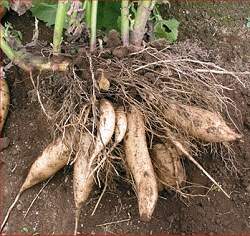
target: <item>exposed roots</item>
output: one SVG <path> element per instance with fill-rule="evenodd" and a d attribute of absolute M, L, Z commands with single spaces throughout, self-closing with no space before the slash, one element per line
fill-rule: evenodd
<path fill-rule="evenodd" d="M 209 146 L 216 153 L 224 154 L 225 148 L 220 148 L 222 144 L 212 145 L 196 137 L 167 119 L 164 111 L 168 110 L 171 104 L 179 104 L 197 107 L 223 116 L 225 120 L 231 121 L 234 129 L 238 130 L 228 110 L 237 109 L 233 101 L 225 95 L 225 90 L 232 90 L 232 86 L 227 87 L 219 80 L 223 74 L 231 77 L 232 84 L 239 83 L 244 86 L 244 73 L 234 73 L 208 61 L 206 53 L 199 49 L 189 50 L 190 45 L 183 44 L 174 46 L 167 46 L 159 50 L 150 46 L 138 52 L 132 52 L 121 59 L 114 58 L 110 52 L 103 52 L 98 55 L 89 55 L 84 49 L 74 58 L 71 69 L 67 74 L 41 74 L 36 81 L 31 77 L 43 111 L 52 122 L 56 134 L 60 134 L 70 127 L 81 134 L 87 132 L 92 135 L 94 144 L 96 139 L 100 114 L 99 107 L 100 100 L 104 98 L 112 102 L 115 108 L 122 106 L 127 112 L 130 106 L 134 106 L 143 114 L 146 126 L 147 143 L 150 150 L 155 143 L 162 143 L 167 139 L 171 141 L 178 140 L 184 147 L 188 147 L 187 153 L 193 156 L 197 156 Z M 117 165 L 125 166 L 123 149 L 113 140 L 94 161 L 94 171 L 90 172 L 95 175 L 96 183 L 101 187 L 101 181 L 105 183 L 104 192 L 113 175 L 120 175 L 116 169 Z M 100 71 L 102 71 L 102 82 L 106 82 L 106 87 L 100 86 Z M 174 135 L 174 139 L 166 135 L 166 129 Z M 227 155 L 223 155 L 225 161 L 232 152 L 230 148 Z M 232 165 L 228 169 L 233 170 L 236 166 Z M 181 191 L 179 187 L 175 190 L 180 193 Z M 222 146 L 229 146 L 224 142 Z M 130 48 L 125 48 L 129 52 Z M 232 159 L 228 158 L 232 164 Z M 72 165 L 75 160 L 71 160 Z M 210 176 L 215 184 L 215 180 Z"/>

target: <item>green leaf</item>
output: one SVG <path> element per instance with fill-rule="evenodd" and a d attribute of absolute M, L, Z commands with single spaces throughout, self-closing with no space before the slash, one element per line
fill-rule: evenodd
<path fill-rule="evenodd" d="M 10 7 L 9 2 L 8 0 L 0 0 L 0 6 L 4 6 L 3 7 L 8 9 L 8 11 Z"/>
<path fill-rule="evenodd" d="M 178 29 L 180 22 L 175 19 L 170 19 L 168 20 L 163 20 L 156 22 L 154 29 L 154 31 L 156 38 L 164 38 L 166 39 L 170 42 L 174 42 L 177 40 L 178 34 Z"/>
<path fill-rule="evenodd" d="M 120 25 L 118 24 L 120 13 L 121 4 L 120 1 L 99 1 L 98 5 L 97 22 L 97 29 L 107 31 L 114 29 L 118 30 L 120 29 Z"/>
<path fill-rule="evenodd" d="M 47 26 L 51 26 L 55 24 L 56 13 L 57 9 L 57 3 L 51 3 L 44 1 L 43 2 L 39 1 L 35 0 L 37 1 L 33 1 L 33 6 L 31 9 L 32 15 L 42 21 L 46 22 L 47 24 Z M 69 18 L 70 17 L 66 16 L 66 21 L 64 27 L 65 28 L 67 28 Z M 68 8 L 70 5 L 69 3 Z"/>
<path fill-rule="evenodd" d="M 42 2 L 35 4 L 31 9 L 32 15 L 42 21 L 46 22 L 48 27 L 54 25 L 55 21 L 56 14 L 57 8 L 57 4 L 52 4 Z"/>

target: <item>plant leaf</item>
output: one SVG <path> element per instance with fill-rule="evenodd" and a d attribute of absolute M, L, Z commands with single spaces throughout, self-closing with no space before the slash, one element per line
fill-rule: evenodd
<path fill-rule="evenodd" d="M 180 23 L 176 19 L 172 18 L 174 19 L 164 20 L 163 20 L 156 22 L 154 29 L 154 31 L 156 38 L 164 38 L 170 42 L 174 42 L 177 40 L 178 34 L 178 28 Z"/>
<path fill-rule="evenodd" d="M 0 0 L 0 6 L 2 6 L 7 9 L 9 10 L 10 7 L 9 0 Z"/>
<path fill-rule="evenodd" d="M 32 15 L 42 21 L 43 21 L 47 23 L 47 26 L 51 26 L 55 24 L 56 13 L 57 9 L 57 3 L 51 3 L 44 1 L 43 2 L 39 1 L 33 1 L 33 6 L 31 9 Z M 65 23 L 64 28 L 67 28 L 69 18 L 67 15 Z M 68 9 L 70 6 L 70 4 L 68 4 Z"/>
<path fill-rule="evenodd" d="M 120 26 L 118 23 L 120 14 L 121 14 L 120 11 L 121 5 L 120 1 L 116 1 L 112 0 L 114 1 L 99 1 L 98 5 L 97 22 L 97 28 L 101 30 L 108 31 L 112 29 L 114 29 L 119 30 Z"/>
<path fill-rule="evenodd" d="M 32 15 L 42 21 L 46 22 L 48 27 L 54 25 L 55 21 L 56 14 L 57 8 L 57 4 L 52 4 L 42 2 L 35 4 L 31 9 Z"/>

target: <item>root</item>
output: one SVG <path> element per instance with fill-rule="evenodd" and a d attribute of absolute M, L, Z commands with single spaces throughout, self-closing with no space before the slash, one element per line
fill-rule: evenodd
<path fill-rule="evenodd" d="M 20 191 L 17 195 L 14 201 L 10 207 L 9 208 L 1 225 L 0 232 L 1 233 L 5 226 L 8 220 L 11 213 L 19 199 L 22 193 L 22 191 Z"/>
<path fill-rule="evenodd" d="M 74 231 L 74 235 L 77 235 L 78 225 L 79 225 L 79 221 L 81 210 L 82 209 L 76 209 L 75 216 L 75 224 Z"/>
<path fill-rule="evenodd" d="M 157 142 L 169 138 L 176 148 L 198 167 L 227 197 L 230 197 L 205 169 L 191 155 L 201 153 L 208 147 L 208 142 L 201 142 L 197 137 L 193 137 L 190 133 L 167 119 L 164 111 L 168 110 L 172 102 L 186 106 L 194 106 L 222 116 L 226 120 L 230 120 L 233 126 L 237 129 L 229 112 L 232 108 L 236 110 L 235 103 L 225 95 L 225 90 L 232 90 L 232 87 L 226 87 L 219 81 L 224 74 L 231 76 L 233 84 L 237 83 L 242 86 L 246 85 L 244 79 L 248 76 L 248 72 L 240 73 L 227 70 L 213 63 L 208 62 L 207 53 L 196 46 L 198 45 L 180 44 L 175 46 L 166 45 L 161 51 L 149 46 L 135 53 L 129 54 L 126 58 L 118 59 L 114 57 L 107 60 L 104 53 L 90 54 L 84 50 L 80 50 L 79 55 L 76 55 L 67 73 L 55 75 L 50 73 L 39 75 L 35 81 L 31 76 L 32 83 L 37 92 L 38 100 L 44 113 L 50 121 L 56 136 L 62 134 L 66 128 L 70 127 L 78 133 L 88 132 L 92 136 L 94 144 L 98 135 L 98 122 L 101 116 L 99 106 L 101 100 L 105 99 L 114 105 L 114 108 L 123 107 L 125 112 L 132 106 L 142 113 L 146 127 L 147 144 L 149 149 Z M 90 161 L 94 166 L 90 174 L 95 176 L 97 184 L 101 186 L 102 179 L 107 179 L 102 175 L 107 169 L 119 175 L 112 163 L 113 161 L 124 162 L 122 154 L 118 152 L 120 156 L 115 155 L 118 147 L 114 136 L 102 151 Z M 98 74 L 100 70 L 104 72 L 109 85 L 104 91 L 97 82 Z M 79 148 L 77 145 L 72 145 L 72 153 L 77 153 Z M 105 183 L 104 192 L 109 186 L 109 182 Z M 101 199 L 100 198 L 92 214 L 94 214 Z M 188 143 L 191 148 L 187 149 L 184 143 Z M 200 62 L 197 57 L 205 59 Z M 74 165 L 75 159 L 69 163 Z M 65 53 L 70 49 L 65 48 Z"/>
<path fill-rule="evenodd" d="M 96 204 L 92 213 L 91 214 L 92 217 L 95 213 L 101 201 L 103 196 L 106 191 L 107 187 L 107 183 L 106 182 L 103 190 Z"/>
<path fill-rule="evenodd" d="M 219 185 L 217 181 L 215 181 L 213 177 L 196 161 L 186 150 L 181 143 L 177 141 L 174 137 L 168 134 L 168 136 L 170 140 L 176 147 L 178 149 L 192 162 L 209 178 L 229 199 L 230 197 L 230 195 L 226 193 L 224 189 Z"/>
<path fill-rule="evenodd" d="M 179 45 L 171 47 L 167 46 L 164 50 L 159 51 L 151 47 L 147 47 L 140 51 L 132 54 L 122 60 L 113 59 L 108 61 L 100 56 L 90 55 L 86 52 L 82 52 L 78 59 L 82 65 L 77 68 L 73 68 L 68 74 L 58 78 L 51 85 L 46 81 L 37 88 L 38 81 L 35 87 L 40 90 L 38 95 L 48 98 L 54 111 L 53 119 L 56 129 L 61 129 L 66 126 L 71 125 L 77 130 L 86 130 L 95 136 L 99 115 L 97 105 L 99 100 L 103 98 L 107 98 L 118 105 L 123 105 L 125 108 L 131 105 L 135 106 L 143 113 L 147 126 L 147 131 L 150 138 L 150 147 L 156 138 L 165 138 L 164 132 L 165 126 L 177 133 L 179 133 L 189 142 L 197 141 L 187 133 L 167 121 L 163 112 L 173 100 L 184 105 L 193 105 L 214 112 L 221 114 L 225 112 L 228 116 L 228 118 L 232 120 L 228 111 L 228 106 L 234 107 L 234 103 L 224 95 L 223 90 L 229 89 L 220 83 L 217 74 L 227 74 L 231 75 L 233 80 L 244 86 L 244 83 L 241 77 L 248 73 L 238 73 L 230 72 L 212 63 L 200 61 L 196 59 L 192 52 L 202 54 L 198 56 L 205 58 L 207 54 L 191 45 L 191 54 L 187 49 L 190 45 Z M 104 71 L 110 83 L 109 91 L 103 92 L 99 90 L 96 80 L 96 72 L 100 69 Z M 87 104 L 91 107 L 91 111 L 83 123 L 80 108 L 82 104 Z M 48 88 L 53 88 L 54 92 L 51 94 L 46 94 Z M 40 102 L 43 111 L 49 110 Z M 178 48 L 182 48 L 182 54 L 180 54 Z M 111 149 L 108 154 L 112 153 Z"/>
<path fill-rule="evenodd" d="M 34 88 L 36 92 L 37 98 L 43 112 L 47 118 L 48 120 L 52 120 L 52 117 L 47 113 L 46 109 L 45 109 L 43 104 L 41 98 L 38 87 L 39 85 L 39 76 L 38 74 L 37 80 L 37 84 L 36 86 L 33 78 L 32 70 L 30 73 L 30 79 Z"/>
<path fill-rule="evenodd" d="M 26 212 L 24 216 L 25 219 L 28 214 L 33 205 L 41 193 L 51 180 L 54 176 L 51 176 L 46 182 L 40 190 L 32 201 Z"/>

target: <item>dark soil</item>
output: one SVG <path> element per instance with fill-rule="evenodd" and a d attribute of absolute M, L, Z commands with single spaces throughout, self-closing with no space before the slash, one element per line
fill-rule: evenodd
<path fill-rule="evenodd" d="M 152 220 L 148 223 L 143 223 L 139 220 L 136 196 L 128 185 L 121 184 L 115 192 L 106 192 L 94 216 L 90 216 L 100 195 L 101 190 L 97 189 L 82 210 L 80 225 L 81 232 L 94 234 L 99 232 L 112 233 L 137 233 L 144 234 L 167 233 L 250 233 L 250 114 L 250 92 L 249 87 L 244 88 L 238 85 L 227 96 L 234 99 L 241 114 L 233 112 L 233 117 L 244 136 L 243 141 L 235 144 L 234 148 L 236 152 L 235 159 L 239 172 L 230 172 L 226 167 L 222 159 L 208 156 L 204 157 L 203 165 L 212 175 L 231 195 L 231 199 L 227 199 L 223 194 L 213 188 L 206 197 L 199 197 L 183 199 L 171 192 L 163 192 L 159 200 Z M 11 141 L 10 146 L 0 154 L 3 162 L 1 166 L 1 187 L 3 198 L 0 205 L 1 213 L 1 219 L 15 197 L 33 161 L 52 139 L 49 130 L 50 125 L 46 121 L 37 102 L 33 99 L 29 77 L 16 67 L 6 74 L 11 93 L 11 104 L 10 111 L 4 131 L 4 135 L 9 137 Z M 181 23 L 179 34 L 181 41 L 187 40 L 197 42 L 205 49 L 209 49 L 213 54 L 213 61 L 230 69 L 246 70 L 250 68 L 250 29 L 245 28 L 246 18 L 250 16 L 250 10 L 249 3 L 224 3 L 188 4 L 183 1 L 176 1 L 170 10 L 166 11 L 169 16 L 175 16 Z M 5 229 L 6 233 L 46 233 L 53 234 L 72 233 L 74 226 L 74 208 L 72 188 L 72 175 L 71 170 L 65 169 L 57 174 L 44 189 L 31 209 L 26 218 L 23 217 L 31 202 L 44 184 L 38 185 L 24 193 L 14 210 Z M 22 32 L 24 41 L 28 42 L 32 37 L 32 30 L 34 26 L 34 21 L 31 16 L 27 14 L 19 19 L 15 14 L 11 13 L 4 18 L 13 24 L 17 30 Z M 187 170 L 190 181 L 201 184 L 209 188 L 211 184 L 207 178 L 189 163 Z M 51 30 L 40 24 L 41 40 L 51 42 L 52 35 Z M 195 194 L 205 194 L 204 189 L 197 189 Z"/>

